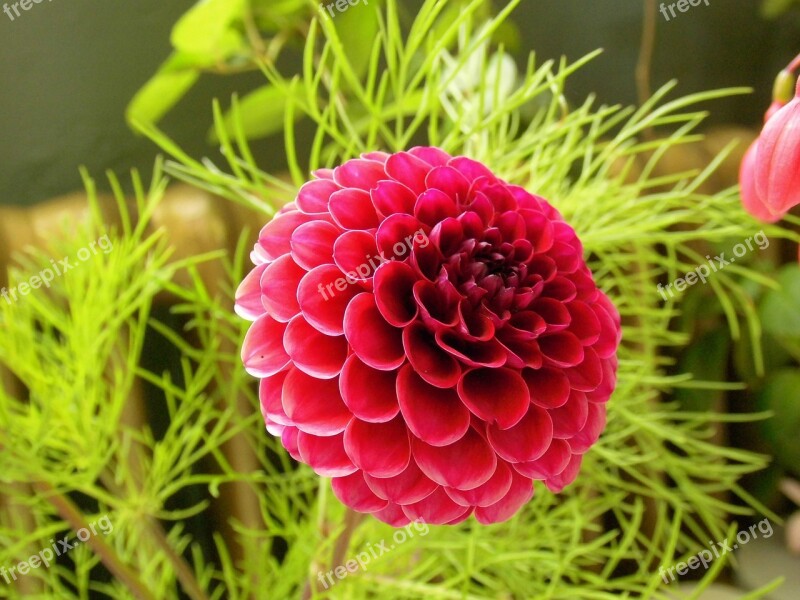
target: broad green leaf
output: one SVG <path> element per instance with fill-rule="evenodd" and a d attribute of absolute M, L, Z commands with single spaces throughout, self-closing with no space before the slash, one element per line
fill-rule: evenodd
<path fill-rule="evenodd" d="M 783 269 L 777 278 L 781 288 L 776 290 L 771 290 L 766 293 L 759 309 L 759 314 L 765 330 L 778 338 L 800 338 L 800 280 L 800 268 L 796 265 L 792 265 Z"/>
<path fill-rule="evenodd" d="M 238 119 L 243 132 L 248 139 L 256 139 L 266 137 L 283 129 L 284 115 L 288 101 L 285 92 L 271 85 L 265 85 L 248 94 L 238 101 Z M 227 111 L 224 117 L 224 122 L 226 130 L 232 137 L 236 130 L 233 109 Z M 216 132 L 212 129 L 209 136 L 212 141 L 219 141 Z M 303 97 L 298 92 L 298 98 Z"/>
<path fill-rule="evenodd" d="M 156 74 L 139 90 L 129 104 L 126 110 L 126 118 L 129 123 L 135 120 L 151 123 L 157 123 L 185 94 L 196 82 L 200 74 L 198 70 L 177 65 L 186 64 L 186 59 L 179 54 L 175 53 L 164 63 Z"/>
<path fill-rule="evenodd" d="M 187 54 L 205 56 L 220 59 L 228 55 L 242 45 L 240 34 L 232 28 L 231 24 L 241 17 L 246 5 L 246 0 L 201 0 L 177 22 L 172 31 L 171 42 L 176 49 Z"/>
<path fill-rule="evenodd" d="M 772 446 L 779 463 L 793 471 L 795 475 L 800 474 L 800 437 L 798 433 L 800 429 L 800 370 L 794 369 L 786 369 L 778 372 L 770 379 L 758 396 L 762 409 L 774 411 L 775 416 L 763 423 L 767 439 Z"/>
<path fill-rule="evenodd" d="M 381 5 L 381 0 L 370 0 L 368 5 L 362 0 L 355 0 L 355 4 L 351 5 L 344 0 L 334 1 L 326 0 L 321 4 L 320 12 L 324 14 L 323 18 L 330 18 L 330 12 L 334 14 L 333 21 L 345 51 L 354 70 L 358 74 L 362 74 L 368 65 L 371 51 L 379 28 L 377 16 L 377 12 Z M 337 4 L 348 7 L 341 12 L 336 8 Z"/>

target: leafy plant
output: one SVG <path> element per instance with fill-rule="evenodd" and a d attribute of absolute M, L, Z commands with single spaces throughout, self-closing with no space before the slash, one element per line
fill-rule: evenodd
<path fill-rule="evenodd" d="M 445 0 L 426 0 L 409 28 L 402 24 L 397 0 L 387 0 L 377 19 L 363 71 L 352 61 L 338 27 L 326 19 L 310 21 L 300 74 L 283 74 L 273 63 L 261 63 L 268 82 L 285 99 L 284 131 L 291 183 L 261 169 L 249 147 L 244 115 L 235 101 L 229 116 L 215 103 L 214 118 L 225 167 L 188 156 L 148 120 L 132 115 L 134 123 L 174 157 L 166 171 L 268 215 L 314 170 L 370 150 L 399 151 L 422 141 L 481 160 L 507 179 L 549 199 L 578 231 L 597 282 L 614 300 L 624 319 L 618 386 L 610 402 L 607 430 L 586 458 L 579 480 L 558 496 L 538 486 L 533 500 L 512 521 L 487 528 L 471 522 L 414 536 L 327 589 L 318 578 L 368 548 L 392 539 L 393 530 L 371 518 L 357 524 L 332 495 L 327 481 L 292 463 L 277 441 L 264 432 L 254 386 L 239 366 L 238 348 L 245 326 L 232 312 L 232 287 L 243 273 L 246 236 L 235 255 L 170 262 L 168 246 L 147 225 L 166 185 L 158 167 L 148 194 L 140 184 L 134 225 L 120 197 L 122 227 L 113 235 L 116 251 L 55 282 L 51 291 L 12 306 L 0 303 L 0 361 L 26 386 L 23 392 L 6 383 L 0 391 L 0 474 L 12 509 L 0 511 L 0 564 L 11 565 L 96 515 L 108 514 L 115 527 L 98 553 L 81 546 L 51 567 L 31 573 L 51 597 L 87 597 L 90 592 L 116 597 L 191 598 L 569 598 L 668 597 L 659 567 L 672 565 L 738 530 L 730 519 L 754 511 L 776 518 L 738 486 L 741 475 L 764 467 L 767 458 L 712 443 L 714 424 L 765 417 L 684 410 L 659 398 L 674 389 L 724 390 L 737 386 L 717 381 L 693 381 L 690 374 L 667 375 L 667 350 L 685 345 L 689 336 L 669 329 L 680 308 L 680 296 L 663 302 L 654 284 L 659 277 L 671 281 L 703 262 L 693 243 L 743 239 L 761 228 L 742 211 L 734 188 L 710 197 L 697 191 L 722 158 L 703 170 L 653 177 L 653 168 L 669 148 L 695 141 L 705 113 L 697 104 L 745 90 L 723 90 L 670 99 L 674 84 L 667 84 L 639 109 L 595 105 L 592 99 L 571 107 L 564 96 L 569 76 L 591 60 L 539 64 L 531 54 L 510 93 L 491 66 L 504 61 L 504 51 L 489 44 L 520 0 L 513 0 L 495 17 L 483 18 L 483 0 L 468 1 L 454 14 Z M 755 341 L 761 330 L 749 289 L 770 283 L 759 273 L 736 263 L 708 280 L 736 338 L 740 336 L 740 317 Z M 234 523 L 228 536 L 209 522 L 207 510 L 222 487 L 237 482 L 257 494 L 260 512 L 257 524 Z M 153 387 L 163 431 L 125 418 L 125 406 L 142 384 Z M 147 334 L 162 337 L 178 356 L 177 369 L 158 372 L 141 367 Z M 261 459 L 258 471 L 233 469 L 221 447 L 240 433 Z M 501 58 L 482 61 L 470 102 L 454 102 L 454 82 L 483 50 Z M 153 315 L 153 299 L 164 291 L 179 299 L 173 314 L 185 327 L 178 332 Z M 196 274 L 200 261 L 213 258 L 226 266 L 220 287 L 212 288 Z M 301 115 L 317 126 L 309 145 L 296 142 L 294 122 Z M 722 556 L 704 573 L 697 595 L 718 576 L 730 557 Z M 86 242 L 80 235 L 51 254 L 64 255 Z M 31 257 L 30 273 L 47 264 L 49 253 Z M 764 228 L 770 239 L 794 235 L 776 226 Z M 750 510 L 721 495 L 727 490 L 744 498 Z M 200 515 L 212 541 L 190 525 Z M 640 175 L 630 176 L 637 156 L 646 164 Z M 189 273 L 189 285 L 175 284 L 178 272 Z M 235 409 L 239 397 L 249 403 L 250 413 Z M 33 523 L 13 518 L 21 507 Z"/>

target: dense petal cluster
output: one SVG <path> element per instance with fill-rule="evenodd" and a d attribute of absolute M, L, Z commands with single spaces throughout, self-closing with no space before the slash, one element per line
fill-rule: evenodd
<path fill-rule="evenodd" d="M 454 524 L 474 514 L 482 524 L 507 520 L 533 496 L 533 479 L 558 492 L 575 479 L 585 452 L 595 443 L 606 423 L 606 403 L 615 385 L 621 319 L 613 305 L 594 283 L 575 232 L 545 200 L 501 180 L 481 163 L 428 146 L 394 154 L 369 153 L 331 170 L 321 170 L 262 231 L 251 257 L 256 266 L 237 290 L 236 311 L 252 321 L 241 352 L 246 369 L 260 380 L 260 399 L 268 431 L 279 437 L 291 456 L 333 480 L 333 492 L 345 504 L 398 527 L 420 517 L 433 524 Z"/>
<path fill-rule="evenodd" d="M 776 98 L 765 115 L 765 124 L 759 136 L 751 145 L 743 159 L 740 170 L 740 187 L 743 206 L 751 214 L 762 221 L 773 222 L 780 220 L 790 209 L 800 203 L 800 81 L 797 85 L 795 97 L 786 103 Z"/>

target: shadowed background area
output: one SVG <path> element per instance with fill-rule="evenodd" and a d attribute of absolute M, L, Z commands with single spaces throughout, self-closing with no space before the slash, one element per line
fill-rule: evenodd
<path fill-rule="evenodd" d="M 104 2 L 100 0 L 61 0 L 37 4 L 12 22 L 3 12 L 0 18 L 0 204 L 30 204 L 82 188 L 77 167 L 84 164 L 94 176 L 110 169 L 122 175 L 134 166 L 147 174 L 157 151 L 152 143 L 130 132 L 123 117 L 126 104 L 169 54 L 169 32 L 174 22 L 194 3 L 189 0 L 172 1 Z M 658 12 L 653 69 L 653 88 L 675 77 L 680 80 L 679 94 L 716 87 L 745 85 L 757 88 L 754 96 L 729 98 L 712 105 L 712 123 L 733 122 L 756 126 L 768 99 L 773 76 L 789 59 L 800 33 L 800 21 L 795 13 L 773 23 L 759 19 L 757 0 L 715 1 L 708 7 L 701 5 L 667 23 Z M 630 104 L 637 99 L 633 74 L 639 50 L 643 3 L 630 0 L 528 0 L 516 11 L 515 20 L 526 48 L 535 47 L 541 59 L 565 56 L 573 60 L 601 46 L 606 52 L 571 80 L 570 96 L 577 101 L 594 91 L 602 102 Z M 205 140 L 210 117 L 210 98 L 217 96 L 226 101 L 232 90 L 247 91 L 264 82 L 261 74 L 254 73 L 229 77 L 203 77 L 161 125 L 192 156 L 217 153 Z M 271 171 L 284 165 L 282 140 L 273 138 L 256 146 Z"/>

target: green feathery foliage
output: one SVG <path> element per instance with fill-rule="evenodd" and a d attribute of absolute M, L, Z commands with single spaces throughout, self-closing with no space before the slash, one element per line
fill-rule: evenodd
<path fill-rule="evenodd" d="M 397 151 L 422 142 L 483 161 L 502 177 L 549 199 L 578 231 L 597 282 L 616 303 L 624 322 L 618 386 L 609 403 L 607 430 L 587 455 L 577 481 L 557 496 L 537 484 L 533 501 L 508 523 L 483 527 L 472 520 L 455 527 L 410 528 L 402 544 L 393 529 L 369 517 L 354 527 L 325 480 L 290 460 L 278 441 L 264 432 L 254 382 L 242 371 L 237 350 L 246 326 L 231 310 L 233 290 L 247 268 L 245 236 L 235 256 L 210 256 L 171 262 L 168 243 L 148 226 L 166 184 L 158 165 L 149 192 L 137 180 L 136 225 L 118 193 L 123 226 L 110 234 L 115 250 L 96 256 L 54 282 L 46 293 L 33 294 L 12 305 L 0 301 L 0 363 L 25 385 L 23 394 L 0 388 L 0 474 L 7 507 L 0 511 L 0 565 L 11 566 L 80 526 L 107 514 L 114 527 L 97 548 L 82 544 L 50 567 L 30 571 L 46 597 L 178 598 L 277 598 L 540 598 L 557 599 L 668 598 L 660 571 L 737 532 L 736 518 L 751 511 L 777 519 L 738 486 L 740 476 L 764 467 L 768 458 L 718 445 L 713 436 L 717 424 L 766 416 L 684 412 L 661 397 L 679 386 L 730 390 L 735 384 L 693 381 L 691 374 L 669 375 L 666 349 L 687 343 L 687 336 L 669 331 L 670 320 L 680 313 L 680 297 L 663 302 L 654 284 L 662 275 L 671 280 L 703 262 L 696 241 L 731 246 L 763 228 L 741 211 L 735 188 L 710 197 L 697 191 L 722 157 L 703 170 L 655 178 L 653 168 L 668 149 L 700 139 L 695 130 L 705 116 L 700 103 L 745 90 L 721 90 L 670 100 L 671 83 L 639 109 L 567 104 L 564 90 L 570 75 L 591 60 L 538 64 L 532 55 L 523 71 L 515 71 L 490 41 L 519 0 L 488 20 L 477 17 L 483 0 L 470 1 L 455 12 L 445 0 L 427 0 L 408 30 L 400 24 L 396 0 L 386 0 L 363 76 L 355 69 L 330 20 L 312 21 L 301 74 L 286 77 L 272 65 L 262 65 L 266 78 L 287 99 L 284 130 L 292 184 L 258 167 L 235 109 L 226 117 L 217 103 L 214 112 L 225 168 L 189 157 L 151 124 L 138 125 L 176 159 L 165 167 L 169 173 L 271 215 L 317 167 L 332 165 L 369 150 Z M 708 279 L 737 337 L 740 317 L 757 340 L 760 326 L 742 280 L 770 286 L 772 282 L 738 263 Z M 204 519 L 223 485 L 244 484 L 258 495 L 261 524 L 234 523 L 232 535 Z M 26 259 L 26 269 L 13 273 L 13 286 L 49 264 L 49 257 L 72 255 L 104 232 L 98 210 L 93 227 Z M 154 391 L 164 424 L 160 431 L 125 418 L 126 401 L 145 387 Z M 326 590 L 317 577 L 385 542 L 392 549 Z M 159 336 L 179 357 L 177 370 L 142 368 L 146 336 Z M 222 445 L 241 434 L 260 459 L 260 470 L 242 473 L 231 465 Z M 186 325 L 180 333 L 151 313 L 159 293 L 178 299 L 174 317 Z M 220 291 L 209 290 L 196 269 L 206 260 L 221 261 L 227 274 Z M 307 116 L 317 127 L 310 144 L 302 146 L 295 139 L 295 115 Z M 717 577 L 731 557 L 722 555 L 705 573 L 696 596 Z M 210 543 L 187 524 L 199 514 L 213 531 Z M 790 237 L 777 226 L 766 226 L 768 237 Z M 252 409 L 244 416 L 235 406 L 242 397 Z M 0 579 L 0 596 L 17 593 Z M 725 492 L 740 496 L 752 509 L 745 509 Z M 190 285 L 178 285 L 176 274 L 188 274 Z M 234 546 L 244 548 L 244 559 L 235 559 Z"/>

